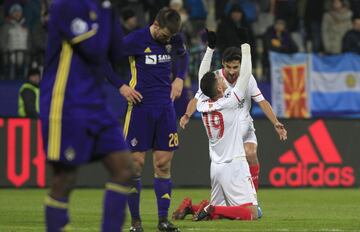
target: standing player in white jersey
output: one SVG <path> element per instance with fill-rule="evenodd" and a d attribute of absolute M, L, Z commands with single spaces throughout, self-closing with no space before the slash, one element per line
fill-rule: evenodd
<path fill-rule="evenodd" d="M 253 75 L 251 75 L 245 95 L 244 104 L 239 120 L 242 121 L 242 126 L 241 133 L 245 149 L 246 157 L 249 164 L 251 174 L 256 190 L 258 189 L 259 177 L 259 171 L 260 169 L 257 154 L 257 139 L 255 133 L 255 129 L 253 124 L 253 120 L 250 114 L 251 103 L 251 99 L 258 103 L 260 107 L 267 117 L 270 120 L 279 136 L 280 140 L 287 140 L 287 132 L 283 124 L 279 122 L 279 121 L 274 113 L 270 104 L 263 96 L 257 85 L 256 81 Z M 229 88 L 233 88 L 239 77 L 240 68 L 242 64 L 241 61 L 241 52 L 239 48 L 233 47 L 229 47 L 223 52 L 222 62 L 223 68 L 215 71 L 216 75 L 222 77 Z M 189 121 L 190 117 L 195 112 L 197 103 L 199 99 L 203 94 L 200 89 L 197 93 L 194 99 L 189 102 L 186 112 L 180 120 L 180 125 L 183 129 Z M 206 51 L 206 56 L 210 58 L 207 60 L 203 60 L 204 64 L 203 64 L 209 71 L 211 64 L 211 59 L 215 48 L 215 44 L 211 46 L 209 42 L 209 46 Z"/>
<path fill-rule="evenodd" d="M 210 204 L 207 206 L 194 217 L 195 220 L 201 220 L 209 216 L 214 217 L 218 216 L 243 220 L 254 220 L 258 218 L 257 205 L 257 196 L 249 170 L 241 135 L 242 121 L 238 119 L 242 117 L 246 92 L 252 69 L 250 48 L 245 30 L 241 30 L 239 34 L 243 43 L 241 46 L 242 56 L 241 60 L 240 77 L 233 88 L 229 88 L 222 77 L 213 72 L 209 72 L 209 67 L 206 62 L 211 61 L 211 55 L 206 53 L 201 64 L 199 72 L 199 85 L 203 94 L 199 99 L 197 103 L 197 110 L 202 113 L 203 122 L 206 129 L 209 140 L 209 148 L 211 163 L 210 175 L 211 177 L 211 197 Z"/>

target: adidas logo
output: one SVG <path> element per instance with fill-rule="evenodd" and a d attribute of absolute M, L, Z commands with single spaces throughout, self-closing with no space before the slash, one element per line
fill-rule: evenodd
<path fill-rule="evenodd" d="M 171 198 L 169 194 L 167 193 L 165 194 L 160 198 L 165 199 L 166 199 L 170 200 Z"/>
<path fill-rule="evenodd" d="M 323 120 L 319 120 L 315 122 L 308 128 L 310 135 L 303 135 L 294 142 L 294 150 L 289 150 L 279 157 L 279 162 L 281 166 L 275 167 L 270 171 L 269 178 L 271 185 L 277 187 L 303 187 L 307 186 L 316 187 L 350 187 L 354 185 L 355 181 L 354 169 L 349 166 L 344 166 L 342 158 L 335 145 L 327 129 Z"/>
<path fill-rule="evenodd" d="M 152 52 L 150 48 L 151 47 L 147 47 L 144 51 L 144 53 L 151 53 Z"/>

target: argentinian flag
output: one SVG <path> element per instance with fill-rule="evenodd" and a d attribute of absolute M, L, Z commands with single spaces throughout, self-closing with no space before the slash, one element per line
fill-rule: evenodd
<path fill-rule="evenodd" d="M 326 56 L 312 55 L 310 59 L 310 76 L 309 74 L 311 95 L 310 99 L 312 112 L 316 112 L 323 113 L 327 112 L 336 113 L 360 113 L 360 56 L 358 55 L 347 53 L 347 54 L 332 56 Z"/>

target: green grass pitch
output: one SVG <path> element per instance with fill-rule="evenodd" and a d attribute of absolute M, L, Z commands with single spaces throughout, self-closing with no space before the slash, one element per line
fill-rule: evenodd
<path fill-rule="evenodd" d="M 259 196 L 264 216 L 258 221 L 219 220 L 215 221 L 192 222 L 189 215 L 184 221 L 174 221 L 184 231 L 207 231 L 211 232 L 232 231 L 277 231 L 281 232 L 304 231 L 328 231 L 332 232 L 349 231 L 360 231 L 360 189 L 260 189 Z M 0 189 L 0 232 L 17 232 L 44 231 L 43 212 L 42 203 L 47 190 L 41 189 Z M 70 209 L 72 231 L 99 231 L 101 211 L 101 205 L 103 193 L 101 189 L 78 189 L 72 194 Z M 143 225 L 146 232 L 156 231 L 157 213 L 155 195 L 152 189 L 145 189 L 142 193 L 142 200 L 141 209 L 143 220 Z M 190 196 L 196 204 L 202 199 L 209 197 L 209 189 L 174 189 L 172 197 L 171 213 L 185 196 Z M 123 230 L 128 231 L 129 225 L 129 216 Z"/>

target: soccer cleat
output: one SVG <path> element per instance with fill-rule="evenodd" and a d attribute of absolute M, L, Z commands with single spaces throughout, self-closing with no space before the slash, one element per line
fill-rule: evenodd
<path fill-rule="evenodd" d="M 168 221 L 164 221 L 166 222 L 160 222 L 158 225 L 158 232 L 180 232 L 180 229 L 170 222 Z"/>
<path fill-rule="evenodd" d="M 199 214 L 203 211 L 206 206 L 209 205 L 209 201 L 207 200 L 203 200 L 199 203 L 199 207 L 198 209 L 194 214 L 193 219 L 194 221 L 198 221 L 197 219 Z"/>
<path fill-rule="evenodd" d="M 132 221 L 132 223 L 130 224 L 132 224 L 129 231 L 132 232 L 142 232 L 144 231 L 140 220 L 135 220 L 137 221 Z"/>
<path fill-rule="evenodd" d="M 208 205 L 209 205 L 209 201 L 207 200 L 203 200 L 199 203 L 198 208 L 199 209 L 195 212 L 194 213 L 196 214 L 200 212 L 202 210 Z"/>
<path fill-rule="evenodd" d="M 189 198 L 185 198 L 177 209 L 173 212 L 172 216 L 173 220 L 182 220 L 189 214 L 193 214 L 192 205 L 192 200 Z"/>
<path fill-rule="evenodd" d="M 207 206 L 200 210 L 194 215 L 193 220 L 194 221 L 209 220 L 211 218 L 211 214 L 212 214 L 214 210 L 214 206 L 210 205 L 207 205 Z"/>
<path fill-rule="evenodd" d="M 258 219 L 262 218 L 262 210 L 260 206 L 257 207 L 258 215 Z"/>
<path fill-rule="evenodd" d="M 129 231 L 132 232 L 143 232 L 144 231 L 142 227 L 143 226 L 139 226 L 137 227 L 131 226 Z"/>

